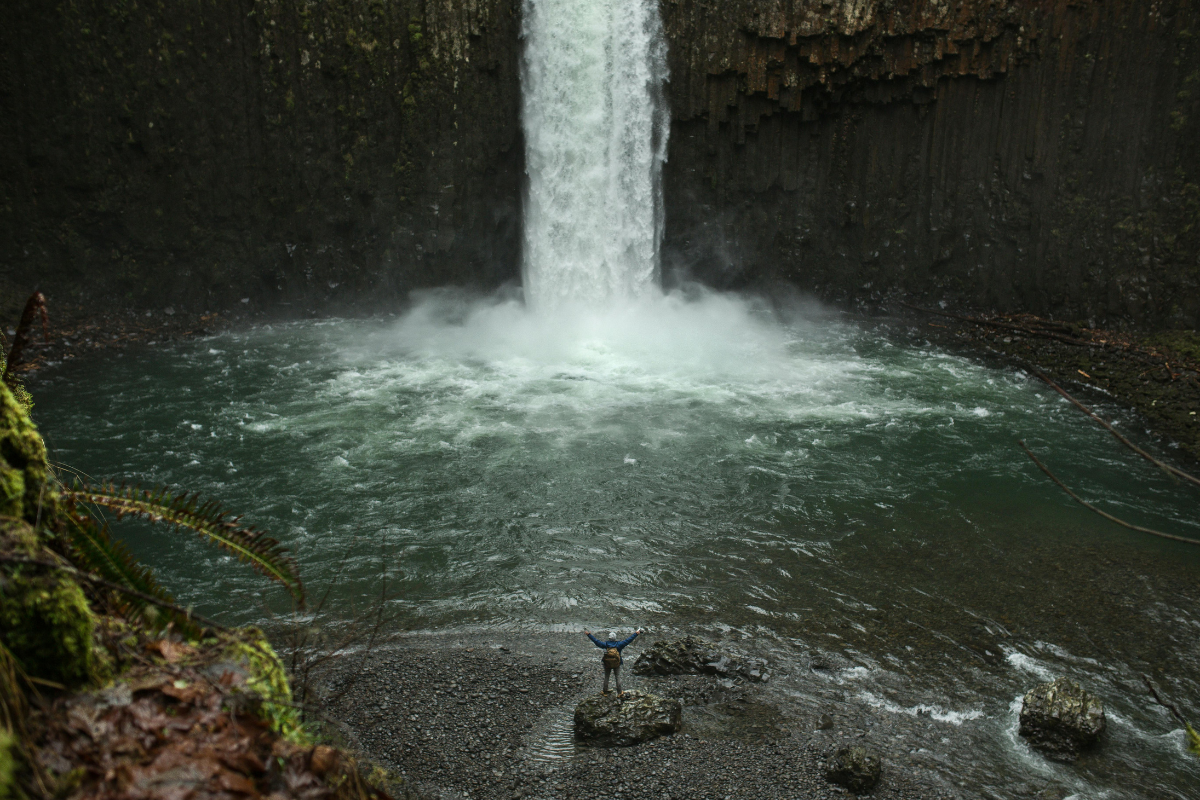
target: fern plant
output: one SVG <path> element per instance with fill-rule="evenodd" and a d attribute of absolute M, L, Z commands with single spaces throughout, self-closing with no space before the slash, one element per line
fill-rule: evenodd
<path fill-rule="evenodd" d="M 165 603 L 174 603 L 173 599 L 158 583 L 148 568 L 136 561 L 123 542 L 113 538 L 107 525 L 99 523 L 88 516 L 74 512 L 68 518 L 67 535 L 75 561 L 89 571 L 110 582 L 155 598 Z M 147 603 L 135 595 L 122 595 L 120 602 L 122 611 L 132 611 L 144 616 L 153 612 L 148 609 Z"/>
<path fill-rule="evenodd" d="M 133 485 L 108 483 L 97 486 L 79 482 L 70 488 L 63 487 L 59 494 L 68 506 L 72 523 L 70 535 L 72 546 L 84 566 L 110 581 L 169 603 L 169 597 L 146 568 L 135 561 L 122 543 L 112 538 L 107 527 L 81 510 L 80 505 L 110 509 L 120 519 L 129 516 L 167 525 L 176 530 L 190 530 L 206 541 L 232 554 L 261 574 L 283 586 L 300 609 L 304 607 L 305 594 L 295 561 L 280 543 L 258 528 L 241 524 L 240 517 L 230 516 L 215 500 L 202 500 L 199 494 L 176 493 L 166 487 L 149 490 Z M 126 602 L 137 603 L 137 597 Z"/>

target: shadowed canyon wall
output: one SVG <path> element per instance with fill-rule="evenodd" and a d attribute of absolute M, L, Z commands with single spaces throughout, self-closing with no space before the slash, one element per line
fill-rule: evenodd
<path fill-rule="evenodd" d="M 492 284 L 517 274 L 523 158 L 518 112 L 519 0 L 65 0 L 13 0 L 6 7 L 0 38 L 0 267 L 10 299 L 40 285 L 54 300 L 111 301 L 132 306 L 266 309 L 285 314 L 307 306 L 326 310 L 393 300 L 411 288 L 452 282 Z"/>
<path fill-rule="evenodd" d="M 693 276 L 720 287 L 767 286 L 782 280 L 828 300 L 867 303 L 898 292 L 930 302 L 1194 328 L 1200 300 L 1200 0 L 661 0 L 669 47 L 673 124 L 664 181 L 667 213 L 664 261 L 668 276 Z M 9 307 L 37 284 L 60 300 L 147 307 L 240 308 L 286 313 L 390 305 L 413 288 L 451 283 L 493 286 L 519 276 L 523 150 L 519 120 L 520 0 L 58 0 L 12 0 L 0 31 L 0 289 Z"/>
<path fill-rule="evenodd" d="M 662 7 L 671 45 L 672 142 L 665 178 L 667 197 L 666 264 L 727 287 L 784 279 L 829 300 L 872 300 L 898 290 L 928 301 L 1145 324 L 1196 326 L 1200 305 L 1200 20 L 1195 2 L 1111 0 L 664 0 Z"/>

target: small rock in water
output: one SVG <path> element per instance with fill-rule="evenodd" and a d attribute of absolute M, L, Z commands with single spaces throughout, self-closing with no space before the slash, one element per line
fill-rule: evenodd
<path fill-rule="evenodd" d="M 1106 720 L 1101 700 L 1065 677 L 1052 682 L 1040 684 L 1025 695 L 1021 708 L 1019 733 L 1033 746 L 1052 759 L 1067 762 L 1075 760 L 1083 749 L 1093 745 L 1105 730 Z"/>
<path fill-rule="evenodd" d="M 875 752 L 861 744 L 839 748 L 829 761 L 826 770 L 826 777 L 829 781 L 842 786 L 856 794 L 867 792 L 878 782 L 881 771 L 881 760 Z"/>
<path fill-rule="evenodd" d="M 629 746 L 674 733 L 680 729 L 682 707 L 679 701 L 639 691 L 626 691 L 623 696 L 598 694 L 584 700 L 576 708 L 574 716 L 575 737 L 583 744 L 598 746 Z"/>

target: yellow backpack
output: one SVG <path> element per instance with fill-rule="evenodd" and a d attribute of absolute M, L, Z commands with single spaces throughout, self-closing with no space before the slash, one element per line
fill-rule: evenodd
<path fill-rule="evenodd" d="M 614 669 L 621 665 L 622 659 L 619 649 L 611 647 L 606 649 L 602 657 L 602 662 L 603 666 L 610 669 Z"/>

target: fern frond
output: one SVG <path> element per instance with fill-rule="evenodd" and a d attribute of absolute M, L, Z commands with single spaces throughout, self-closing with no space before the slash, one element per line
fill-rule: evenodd
<path fill-rule="evenodd" d="M 129 552 L 124 543 L 112 537 L 108 527 L 82 514 L 72 513 L 68 517 L 71 524 L 67 529 L 76 565 L 81 569 L 93 573 L 110 582 L 155 598 L 170 605 L 175 601 L 158 583 L 149 569 L 137 561 Z M 119 602 L 124 606 L 123 610 L 136 612 L 150 623 L 159 609 L 132 595 L 122 595 Z"/>
<path fill-rule="evenodd" d="M 165 487 L 150 491 L 133 485 L 108 483 L 98 487 L 83 485 L 60 492 L 67 501 L 104 507 L 114 512 L 118 519 L 131 516 L 191 530 L 248 564 L 261 574 L 283 585 L 300 607 L 304 607 L 304 591 L 296 563 L 279 542 L 257 528 L 240 525 L 240 517 L 232 517 L 213 500 L 201 501 L 199 494 L 175 494 Z"/>
<path fill-rule="evenodd" d="M 1190 724 L 1185 723 L 1186 732 L 1188 744 L 1188 749 L 1193 755 L 1200 756 L 1200 736 Z"/>

